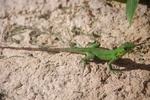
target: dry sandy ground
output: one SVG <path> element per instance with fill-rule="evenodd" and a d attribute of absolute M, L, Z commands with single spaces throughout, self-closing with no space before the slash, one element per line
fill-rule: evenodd
<path fill-rule="evenodd" d="M 150 56 L 149 43 L 145 43 L 145 44 L 137 48 L 129 54 L 123 56 L 123 59 L 117 61 L 117 63 L 112 65 L 114 68 L 123 69 L 125 70 L 117 73 L 110 72 L 106 61 L 105 63 L 91 61 L 86 66 L 89 66 L 91 70 L 89 74 L 87 67 L 82 74 L 83 64 L 80 59 L 85 55 L 68 53 L 51 53 L 39 51 L 29 51 L 19 50 L 21 51 L 6 49 L 0 49 L 0 99 L 7 100 L 150 100 Z M 144 42 L 150 42 L 150 6 L 140 4 L 137 9 L 133 20 L 133 24 L 130 28 L 126 19 L 125 8 L 125 4 L 117 2 L 112 2 L 104 0 L 28 0 L 0 0 L 0 45 L 22 47 L 22 46 L 31 47 L 36 47 L 44 45 L 54 47 L 68 47 L 75 46 L 79 47 L 81 46 L 85 47 L 88 43 L 96 40 L 100 42 L 102 47 L 111 49 L 127 41 L 139 43 Z"/>

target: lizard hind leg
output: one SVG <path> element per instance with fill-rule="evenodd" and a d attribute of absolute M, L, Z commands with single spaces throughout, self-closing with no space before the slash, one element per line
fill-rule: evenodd
<path fill-rule="evenodd" d="M 88 64 L 88 67 L 86 64 L 88 60 L 93 59 L 94 59 L 94 55 L 92 53 L 88 52 L 84 53 L 87 55 L 83 58 L 82 59 L 81 61 L 84 63 L 83 67 L 82 76 L 84 73 L 84 71 L 86 67 L 88 68 L 88 73 L 86 75 L 91 72 L 90 66 Z"/>
<path fill-rule="evenodd" d="M 97 48 L 101 45 L 99 44 L 101 43 L 96 42 L 88 44 L 88 47 L 91 48 Z"/>

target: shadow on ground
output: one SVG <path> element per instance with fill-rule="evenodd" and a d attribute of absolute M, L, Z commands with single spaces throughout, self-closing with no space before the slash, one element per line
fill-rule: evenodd
<path fill-rule="evenodd" d="M 124 69 L 119 69 L 119 71 L 124 71 L 137 70 L 138 69 L 150 71 L 150 64 L 145 64 L 137 63 L 133 61 L 130 59 L 123 59 L 121 58 L 117 60 L 114 64 L 115 65 L 122 67 L 124 67 Z M 102 63 L 103 64 L 107 62 L 108 61 L 102 61 L 96 58 L 97 59 L 93 59 L 96 61 L 97 65 L 98 63 Z M 113 66 L 113 64 L 111 65 Z"/>

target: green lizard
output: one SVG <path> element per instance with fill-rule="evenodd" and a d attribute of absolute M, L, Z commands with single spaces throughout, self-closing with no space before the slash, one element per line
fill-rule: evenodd
<path fill-rule="evenodd" d="M 117 48 L 113 50 L 111 50 L 99 47 L 100 45 L 100 44 L 96 42 L 97 43 L 94 43 L 90 45 L 86 48 L 78 48 L 80 47 L 76 48 L 50 48 L 46 47 L 38 48 L 22 47 L 14 47 L 4 46 L 0 46 L 0 48 L 4 49 L 5 48 L 10 49 L 23 50 L 38 51 L 56 52 L 70 52 L 82 54 L 86 55 L 83 59 L 82 57 L 82 61 L 85 62 L 91 59 L 95 59 L 93 58 L 96 57 L 100 59 L 100 60 L 104 60 L 109 61 L 108 64 L 110 70 L 112 71 L 116 71 L 117 70 L 112 68 L 112 64 L 119 58 L 120 58 L 127 53 L 132 50 L 133 50 L 134 47 L 138 45 L 134 45 L 133 43 L 127 42 L 126 42 Z"/>

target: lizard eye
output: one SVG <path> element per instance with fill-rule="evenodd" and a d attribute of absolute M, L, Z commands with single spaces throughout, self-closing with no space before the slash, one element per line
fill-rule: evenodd
<path fill-rule="evenodd" d="M 124 50 L 127 51 L 128 51 L 128 47 L 125 47 Z"/>

